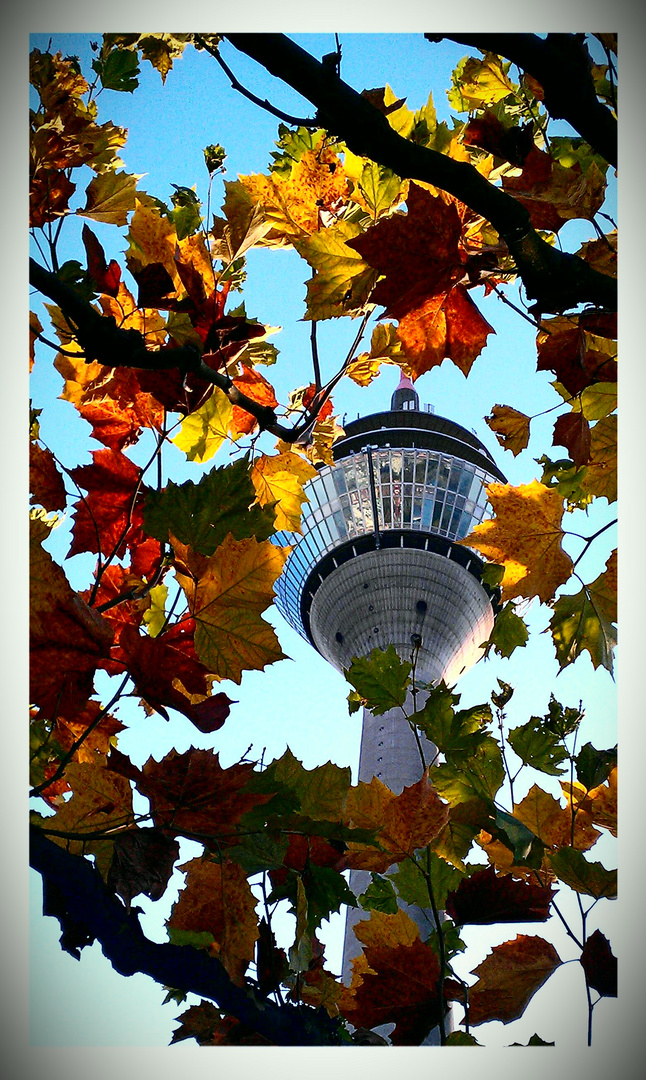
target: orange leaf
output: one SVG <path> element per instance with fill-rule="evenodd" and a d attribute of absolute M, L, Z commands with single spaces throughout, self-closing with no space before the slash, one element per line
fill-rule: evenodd
<path fill-rule="evenodd" d="M 127 544 L 134 543 L 142 534 L 144 492 L 140 487 L 141 469 L 118 450 L 107 449 L 92 452 L 93 464 L 78 467 L 70 473 L 72 479 L 88 493 L 76 505 L 74 516 L 73 538 L 68 557 L 81 552 L 101 553 L 104 557 L 115 551 L 119 558 L 125 554 Z"/>
<path fill-rule="evenodd" d="M 512 451 L 513 455 L 517 456 L 529 444 L 530 426 L 530 418 L 525 414 L 509 406 L 495 404 L 492 409 L 490 416 L 486 417 L 486 423 L 495 434 L 501 446 Z"/>
<path fill-rule="evenodd" d="M 534 145 L 525 159 L 521 176 L 503 176 L 502 183 L 503 189 L 511 193 L 529 212 L 532 225 L 535 229 L 544 229 L 557 232 L 566 221 L 576 218 L 592 219 L 602 205 L 606 185 L 604 175 L 593 162 L 584 173 L 578 162 L 568 168 L 564 167 L 547 153 Z"/>
<path fill-rule="evenodd" d="M 579 850 L 586 850 L 593 846 L 600 834 L 592 825 L 592 817 L 585 807 L 578 808 L 572 828 L 572 809 L 562 807 L 554 797 L 534 784 L 521 803 L 514 806 L 514 816 L 524 824 L 549 847 L 573 846 Z"/>
<path fill-rule="evenodd" d="M 378 778 L 373 777 L 369 784 L 361 782 L 349 792 L 346 807 L 346 822 L 354 827 L 378 830 L 378 842 L 384 851 L 350 842 L 343 862 L 346 867 L 383 872 L 392 864 L 412 855 L 416 848 L 424 847 L 440 834 L 449 819 L 449 807 L 440 798 L 429 779 L 428 770 L 417 783 L 403 790 L 397 797 Z"/>
<path fill-rule="evenodd" d="M 65 510 L 67 498 L 63 478 L 56 465 L 54 457 L 49 449 L 40 447 L 37 443 L 32 441 L 29 450 L 30 457 L 29 464 L 29 482 L 31 495 L 30 502 L 43 507 L 48 511 Z"/>
<path fill-rule="evenodd" d="M 54 738 L 66 753 L 84 732 L 85 733 L 91 724 L 95 725 L 75 754 L 73 760 L 81 762 L 94 762 L 97 754 L 107 755 L 116 736 L 125 726 L 115 717 L 109 714 L 104 715 L 97 724 L 97 719 L 102 708 L 98 701 L 90 700 L 82 711 L 72 715 L 69 719 L 61 716 L 57 717 L 52 733 Z"/>
<path fill-rule="evenodd" d="M 236 863 L 227 861 L 221 864 L 205 859 L 196 858 L 179 867 L 187 874 L 185 887 L 174 906 L 168 923 L 169 929 L 211 934 L 214 940 L 209 949 L 222 963 L 235 984 L 242 986 L 246 969 L 253 958 L 258 934 L 258 920 L 255 912 L 256 900 L 252 893 L 243 868 Z"/>
<path fill-rule="evenodd" d="M 515 939 L 496 946 L 482 963 L 472 973 L 478 976 L 478 981 L 469 988 L 469 1024 L 473 1026 L 493 1020 L 499 1020 L 506 1024 L 521 1016 L 534 994 L 562 962 L 553 946 L 540 937 L 518 935 Z"/>
<path fill-rule="evenodd" d="M 234 379 L 234 385 L 249 398 L 266 407 L 273 409 L 278 405 L 273 386 L 256 370 L 246 367 L 243 363 L 242 368 L 242 374 Z M 234 404 L 232 428 L 239 433 L 252 433 L 258 426 L 257 420 L 240 406 Z"/>
<path fill-rule="evenodd" d="M 553 445 L 562 445 L 567 449 L 569 456 L 576 466 L 579 467 L 587 463 L 590 457 L 590 448 L 591 438 L 590 425 L 582 412 L 572 412 L 558 417 L 554 426 L 553 439 Z"/>
<path fill-rule="evenodd" d="M 487 486 L 487 493 L 496 516 L 480 524 L 460 543 L 475 548 L 491 561 L 505 565 L 505 571 L 502 583 L 503 601 L 518 596 L 532 597 L 536 595 L 544 602 L 549 602 L 557 588 L 570 577 L 573 562 L 560 545 L 564 534 L 561 524 L 564 508 L 564 501 L 557 491 L 535 480 L 530 483 L 516 487 L 494 483 Z"/>

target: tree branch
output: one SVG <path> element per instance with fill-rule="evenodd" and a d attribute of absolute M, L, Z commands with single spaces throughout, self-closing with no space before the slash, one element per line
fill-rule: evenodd
<path fill-rule="evenodd" d="M 118 973 L 128 976 L 139 972 L 149 976 L 162 985 L 197 994 L 216 1002 L 221 1009 L 262 1035 L 277 1046 L 305 1046 L 338 1045 L 341 1041 L 339 1024 L 328 1017 L 324 1010 L 317 1011 L 304 1005 L 279 1007 L 267 999 L 254 998 L 245 988 L 233 984 L 220 961 L 191 946 L 154 943 L 145 937 L 135 912 L 129 912 L 117 897 L 107 889 L 98 871 L 85 858 L 72 855 L 46 837 L 39 828 L 32 826 L 30 830 L 30 865 L 42 875 L 44 891 L 44 913 L 56 915 L 63 931 L 62 944 L 78 958 L 78 948 L 98 940 L 106 957 Z"/>
<path fill-rule="evenodd" d="M 312 404 L 303 418 L 292 428 L 279 422 L 273 408 L 260 404 L 239 390 L 228 376 L 217 371 L 206 364 L 195 347 L 190 345 L 175 348 L 149 349 L 142 334 L 137 330 L 120 328 L 113 317 L 102 315 L 70 286 L 30 258 L 30 284 L 58 305 L 65 316 L 76 328 L 76 335 L 88 361 L 95 360 L 108 367 L 131 367 L 156 371 L 178 368 L 183 373 L 192 373 L 222 390 L 230 401 L 254 417 L 262 430 L 266 430 L 290 444 L 297 442 L 314 423 L 331 390 L 325 388 Z"/>
<path fill-rule="evenodd" d="M 404 139 L 393 130 L 384 114 L 326 67 L 284 35 L 270 34 L 226 34 L 226 38 L 237 48 L 253 58 L 272 74 L 286 82 L 315 105 L 320 125 L 338 136 L 352 151 L 387 167 L 401 177 L 428 182 L 449 192 L 491 223 L 506 243 L 529 297 L 536 301 L 536 309 L 542 312 L 559 312 L 586 302 L 614 310 L 617 304 L 617 288 L 615 280 L 595 270 L 582 259 L 550 247 L 532 227 L 528 211 L 511 195 L 490 183 L 470 165 Z"/>
<path fill-rule="evenodd" d="M 443 38 L 504 57 L 535 78 L 543 87 L 545 107 L 552 117 L 566 120 L 577 130 L 584 140 L 610 164 L 617 167 L 617 122 L 610 109 L 598 99 L 591 74 L 591 60 L 581 34 L 550 33 L 544 40 L 535 34 L 520 33 L 424 35 L 430 42 L 437 42 Z"/>

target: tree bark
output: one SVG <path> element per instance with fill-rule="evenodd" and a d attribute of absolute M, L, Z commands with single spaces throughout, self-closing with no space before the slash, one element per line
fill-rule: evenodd
<path fill-rule="evenodd" d="M 270 1000 L 253 997 L 244 988 L 233 984 L 219 960 L 189 946 L 155 943 L 145 937 L 135 913 L 127 911 L 122 902 L 107 889 L 99 873 L 87 859 L 70 854 L 47 838 L 39 828 L 32 826 L 30 830 L 30 865 L 42 875 L 45 899 L 44 914 L 56 914 L 63 931 L 62 944 L 78 958 L 78 949 L 98 939 L 106 957 L 118 973 L 128 976 L 138 972 L 148 975 L 163 986 L 200 995 L 213 1001 L 224 1011 L 278 1046 L 308 1046 L 337 1045 L 341 1042 L 339 1025 L 322 1010 L 318 1012 L 306 1006 L 278 1006 Z"/>

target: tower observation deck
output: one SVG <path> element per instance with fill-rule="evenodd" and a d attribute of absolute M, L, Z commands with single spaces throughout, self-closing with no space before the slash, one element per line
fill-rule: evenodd
<path fill-rule="evenodd" d="M 481 645 L 491 634 L 494 616 L 491 596 L 480 581 L 483 562 L 472 550 L 456 543 L 486 516 L 486 483 L 506 480 L 479 438 L 458 424 L 422 408 L 411 380 L 403 375 L 392 397 L 390 410 L 363 417 L 345 425 L 345 434 L 333 447 L 334 466 L 325 466 L 304 486 L 309 502 L 303 506 L 302 535 L 281 533 L 279 540 L 294 547 L 276 584 L 276 606 L 293 628 L 339 671 L 349 668 L 353 659 L 393 644 L 402 659 L 409 659 L 416 648 L 416 675 L 420 682 L 453 684 L 481 656 Z M 423 769 L 414 735 L 400 709 L 375 717 L 364 711 L 358 780 L 369 782 L 375 775 L 397 794 L 420 778 Z M 350 977 L 350 959 L 360 951 L 351 927 L 365 912 L 349 908 L 344 953 L 344 978 Z M 425 937 L 432 928 L 431 912 L 407 907 Z M 352 870 L 349 884 L 358 895 L 370 884 L 370 873 Z M 435 749 L 423 739 L 429 762 Z"/>

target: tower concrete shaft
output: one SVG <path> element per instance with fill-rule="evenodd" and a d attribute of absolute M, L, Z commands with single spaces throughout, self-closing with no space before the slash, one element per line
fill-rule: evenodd
<path fill-rule="evenodd" d="M 294 546 L 276 586 L 276 605 L 288 622 L 340 672 L 348 669 L 353 659 L 393 645 L 403 661 L 415 651 L 417 684 L 455 683 L 478 659 L 493 627 L 495 598 L 481 582 L 482 562 L 475 552 L 458 543 L 487 515 L 486 484 L 506 480 L 487 450 L 474 434 L 452 421 L 420 409 L 419 398 L 410 379 L 403 376 L 392 397 L 391 410 L 359 419 L 346 426 L 345 435 L 333 447 L 334 465 L 324 465 L 304 489 L 309 500 L 303 510 L 302 535 L 280 533 L 277 541 Z M 375 775 L 397 794 L 418 780 L 424 770 L 419 745 L 401 709 L 376 717 L 364 712 L 358 780 L 369 782 Z M 352 957 L 361 951 L 352 928 L 365 912 L 349 908 L 344 947 L 344 977 L 349 978 Z M 432 915 L 427 909 L 407 909 L 425 939 L 432 928 Z M 371 875 L 354 870 L 349 881 L 356 896 L 365 891 Z M 436 754 L 431 744 L 422 739 L 424 762 L 431 762 Z M 427 1041 L 436 1042 L 436 1032 Z"/>

